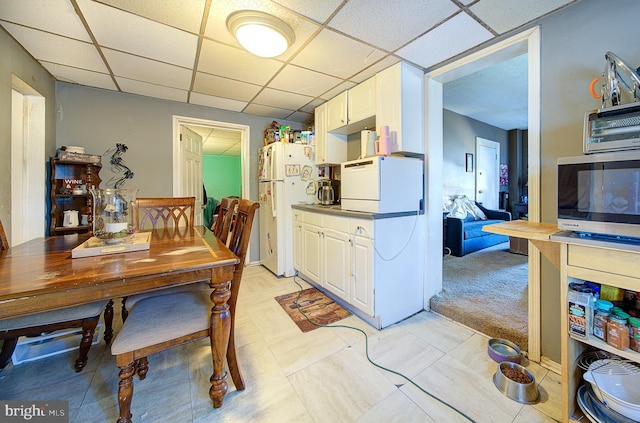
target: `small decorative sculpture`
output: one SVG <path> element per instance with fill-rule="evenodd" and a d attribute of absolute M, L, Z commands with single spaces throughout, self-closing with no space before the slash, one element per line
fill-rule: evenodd
<path fill-rule="evenodd" d="M 128 179 L 132 179 L 134 176 L 134 172 L 128 167 L 124 163 L 122 156 L 127 150 L 128 148 L 125 144 L 117 143 L 114 149 L 107 150 L 104 154 L 105 156 L 111 153 L 111 157 L 109 162 L 111 166 L 111 171 L 117 174 L 123 173 L 123 175 L 116 175 L 110 178 L 107 182 L 107 186 L 111 186 L 117 189 L 121 188 Z"/>

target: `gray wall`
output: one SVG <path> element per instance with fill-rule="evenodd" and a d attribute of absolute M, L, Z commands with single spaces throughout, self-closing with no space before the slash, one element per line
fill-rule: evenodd
<path fill-rule="evenodd" d="M 211 108 L 82 86 L 61 82 L 56 82 L 56 95 L 58 108 L 57 145 L 83 145 L 88 153 L 102 154 L 117 143 L 125 143 L 129 149 L 122 157 L 125 163 L 135 174 L 134 178 L 126 182 L 123 188 L 139 188 L 139 197 L 170 197 L 173 193 L 173 160 L 172 155 L 173 115 L 246 125 L 250 125 L 250 199 L 257 201 L 258 196 L 257 169 L 257 149 L 263 145 L 263 131 L 274 119 Z M 257 261 L 259 257 L 258 224 L 257 220 L 252 232 L 251 261 Z M 108 167 L 108 159 L 103 158 L 103 168 L 100 174 L 103 181 L 102 187 L 113 174 Z M 279 120 L 278 123 L 291 125 L 293 129 L 301 129 L 301 124 Z"/>
<path fill-rule="evenodd" d="M 589 85 L 592 79 L 600 76 L 605 66 L 604 53 L 612 51 L 635 68 L 640 65 L 640 27 L 637 21 L 640 5 L 637 0 L 583 0 L 540 21 L 541 37 L 541 221 L 549 223 L 557 223 L 557 157 L 582 154 L 582 125 L 585 112 L 600 107 L 600 100 L 592 98 L 589 93 Z M 560 362 L 560 321 L 559 302 L 561 286 L 559 272 L 550 262 L 543 258 L 541 285 L 542 293 L 542 355 Z"/>
<path fill-rule="evenodd" d="M 0 152 L 0 182 L 0 219 L 7 234 L 10 239 L 11 217 L 11 110 L 12 75 L 16 76 L 40 93 L 45 99 L 45 126 L 45 153 L 54 154 L 56 146 L 55 93 L 54 82 L 51 76 L 24 51 L 4 30 L 0 28 Z M 43 160 L 43 167 L 48 164 Z M 42 181 L 44 185 L 48 181 Z"/>
<path fill-rule="evenodd" d="M 465 153 L 471 153 L 476 155 L 476 136 L 500 143 L 500 164 L 508 164 L 508 131 L 489 125 L 445 109 L 443 115 L 443 186 L 442 190 L 443 196 L 458 195 L 464 194 L 471 199 L 475 199 L 475 172 L 466 172 Z"/>

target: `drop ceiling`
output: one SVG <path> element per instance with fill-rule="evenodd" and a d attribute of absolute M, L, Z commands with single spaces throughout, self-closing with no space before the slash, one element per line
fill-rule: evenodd
<path fill-rule="evenodd" d="M 312 122 L 315 107 L 399 61 L 407 61 L 425 71 L 578 0 L 235 0 L 1 0 L 0 25 L 57 80 L 93 87 L 200 105 L 307 124 Z M 272 14 L 287 22 L 295 32 L 295 43 L 280 56 L 270 59 L 257 57 L 243 50 L 227 30 L 225 22 L 228 14 L 241 9 L 252 9 Z M 457 88 L 456 103 L 470 105 L 480 97 L 470 88 L 471 78 L 463 89 Z M 504 78 L 494 76 L 490 83 L 485 79 L 483 88 L 492 92 L 489 83 L 504 85 Z M 485 100 L 508 107 L 512 94 L 501 99 Z M 483 120 L 482 113 L 478 112 L 475 118 Z"/>

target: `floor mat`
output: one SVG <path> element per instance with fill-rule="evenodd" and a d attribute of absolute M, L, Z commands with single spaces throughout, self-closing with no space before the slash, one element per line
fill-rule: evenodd
<path fill-rule="evenodd" d="M 299 311 L 297 306 L 313 321 L 323 325 L 330 324 L 342 320 L 352 314 L 347 310 L 315 288 L 309 288 L 302 291 L 298 291 L 284 295 L 275 297 L 275 299 L 298 326 L 302 332 L 307 332 L 320 327 L 308 321 Z M 296 305 L 296 299 L 298 300 Z"/>

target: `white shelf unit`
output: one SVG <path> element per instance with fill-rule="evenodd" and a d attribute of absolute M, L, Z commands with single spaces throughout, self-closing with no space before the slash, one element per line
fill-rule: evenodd
<path fill-rule="evenodd" d="M 55 331 L 36 337 L 20 337 L 18 341 L 14 352 L 12 356 L 12 361 L 14 365 L 37 360 L 73 350 L 78 350 L 82 337 L 82 328 L 72 328 Z M 101 321 L 97 326 L 93 338 L 92 345 L 97 344 L 102 337 L 104 325 Z"/>

